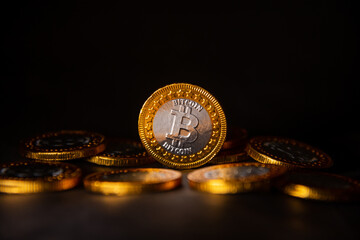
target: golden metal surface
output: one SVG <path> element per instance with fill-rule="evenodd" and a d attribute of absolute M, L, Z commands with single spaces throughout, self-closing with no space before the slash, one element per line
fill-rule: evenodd
<path fill-rule="evenodd" d="M 66 163 L 52 162 L 19 162 L 15 163 L 5 164 L 1 165 L 0 182 L 0 192 L 5 193 L 17 194 L 36 193 L 43 192 L 60 191 L 70 189 L 76 186 L 80 182 L 81 174 L 81 169 L 71 164 Z M 5 174 L 3 174 L 3 170 L 19 167 L 32 169 L 40 166 L 41 167 L 55 167 L 63 170 L 61 173 L 55 176 L 40 176 L 26 177 L 8 176 Z"/>
<path fill-rule="evenodd" d="M 142 142 L 149 154 L 161 163 L 171 168 L 186 169 L 197 167 L 209 162 L 218 152 L 221 148 L 224 142 L 226 135 L 226 122 L 225 115 L 219 103 L 212 95 L 205 90 L 197 86 L 183 83 L 169 85 L 162 88 L 153 93 L 145 102 L 140 112 L 138 124 L 139 135 Z M 205 147 L 203 147 L 200 151 L 186 155 L 179 155 L 169 152 L 162 146 L 158 143 L 153 130 L 153 124 L 154 118 L 159 108 L 166 103 L 172 100 L 181 98 L 188 99 L 201 105 L 207 112 L 210 117 L 212 128 L 210 138 Z"/>
<path fill-rule="evenodd" d="M 105 146 L 104 142 L 105 138 L 103 135 L 96 133 L 84 131 L 78 131 L 64 130 L 62 131 L 46 133 L 24 141 L 21 147 L 20 151 L 23 157 L 34 159 L 49 161 L 57 161 L 70 160 L 79 158 L 83 158 L 95 155 L 105 150 Z M 85 136 L 91 140 L 87 143 L 82 145 L 74 146 L 70 146 L 61 148 L 47 147 L 40 147 L 36 145 L 36 142 L 49 138 L 54 138 L 64 136 L 62 135 Z"/>
<path fill-rule="evenodd" d="M 181 185 L 181 172 L 175 170 L 155 168 L 140 168 L 136 169 L 124 169 L 113 171 L 94 173 L 87 176 L 84 180 L 84 185 L 85 189 L 91 192 L 104 194 L 107 195 L 117 195 L 119 196 L 131 194 L 137 194 L 147 192 L 167 191 L 175 188 Z"/>
<path fill-rule="evenodd" d="M 343 176 L 335 174 L 327 173 L 314 173 L 307 172 L 303 173 L 295 173 L 298 174 L 303 174 L 305 179 L 310 177 L 305 175 L 313 175 L 330 177 L 340 182 L 344 182 L 344 187 L 342 188 L 337 187 L 330 184 L 326 184 L 326 186 L 315 186 L 319 185 L 316 181 L 312 184 L 307 181 L 303 182 L 301 180 L 293 181 L 288 178 L 281 179 L 277 185 L 278 188 L 284 193 L 291 196 L 304 199 L 308 199 L 326 201 L 345 201 L 360 200 L 360 182 L 357 181 L 348 177 Z M 291 176 L 292 173 L 288 174 Z"/>
<path fill-rule="evenodd" d="M 269 164 L 280 165 L 285 166 L 289 168 L 294 168 L 298 167 L 305 168 L 327 168 L 332 166 L 333 162 L 330 156 L 325 153 L 319 149 L 306 144 L 296 140 L 286 138 L 278 137 L 256 137 L 251 139 L 245 149 L 249 156 L 255 160 L 262 163 Z M 269 150 L 264 149 L 263 144 L 267 142 L 273 142 L 286 145 L 290 147 L 294 147 L 302 150 L 307 154 L 312 154 L 316 160 L 312 161 L 301 161 L 300 157 L 287 157 L 286 155 L 280 156 L 284 154 L 280 151 L 275 154 L 268 151 Z M 291 155 L 291 150 L 289 152 Z"/>
<path fill-rule="evenodd" d="M 145 149 L 143 147 L 141 143 L 136 141 L 124 139 L 112 139 L 107 141 L 107 147 L 105 151 L 95 156 L 88 158 L 87 161 L 100 165 L 106 166 L 121 167 L 133 167 L 140 166 L 144 164 L 156 162 L 154 161 L 156 160 L 149 156 Z M 125 148 L 131 148 L 129 149 L 123 149 Z"/>
<path fill-rule="evenodd" d="M 234 194 L 244 192 L 267 190 L 270 188 L 270 180 L 280 176 L 285 173 L 287 169 L 285 167 L 258 163 L 254 162 L 255 163 L 238 163 L 219 165 L 202 168 L 189 173 L 187 177 L 190 187 L 200 191 L 216 194 Z M 254 173 L 250 173 L 253 168 Z M 257 168 L 261 171 L 256 172 Z"/>

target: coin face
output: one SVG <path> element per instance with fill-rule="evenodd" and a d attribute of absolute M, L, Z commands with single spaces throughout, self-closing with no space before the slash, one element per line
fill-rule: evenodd
<path fill-rule="evenodd" d="M 307 199 L 321 200 L 330 201 L 335 201 L 356 200 L 360 199 L 360 183 L 357 181 L 348 177 L 343 176 L 335 174 L 328 173 L 310 172 L 293 172 L 286 175 L 286 178 L 282 179 L 277 185 L 280 190 L 289 195 L 300 198 Z"/>
<path fill-rule="evenodd" d="M 139 134 L 142 142 L 149 154 L 162 163 L 170 167 L 183 169 L 196 167 L 204 164 L 212 159 L 220 149 L 224 141 L 226 134 L 226 120 L 222 109 L 216 99 L 205 90 L 197 86 L 183 83 L 167 85 L 153 93 L 145 103 L 141 110 L 139 117 Z"/>
<path fill-rule="evenodd" d="M 119 195 L 136 194 L 145 192 L 164 191 L 170 190 L 181 185 L 181 178 L 182 174 L 178 171 L 168 169 L 146 168 L 140 168 L 136 169 L 124 169 L 113 171 L 95 173 L 88 176 L 84 179 L 84 185 L 87 190 L 92 192 L 105 194 L 108 195 Z"/>
<path fill-rule="evenodd" d="M 76 186 L 80 180 L 81 174 L 81 169 L 71 164 L 52 162 L 18 162 L 14 163 L 0 165 L 0 192 L 9 193 L 31 193 L 51 191 L 59 191 L 69 189 Z"/>
<path fill-rule="evenodd" d="M 275 137 L 256 137 L 251 139 L 249 143 L 246 148 L 247 153 L 253 158 L 257 161 L 264 163 L 282 165 L 289 167 L 319 168 L 324 168 L 332 166 L 332 159 L 326 154 L 320 150 L 316 148 L 301 142 L 292 139 Z"/>
<path fill-rule="evenodd" d="M 107 142 L 107 146 L 105 151 L 95 156 L 89 158 L 88 161 L 99 165 L 119 167 L 131 167 L 143 165 L 143 164 L 155 162 L 155 160 L 148 155 L 145 149 L 140 142 L 135 141 L 126 139 L 109 139 Z"/>
<path fill-rule="evenodd" d="M 74 131 L 62 130 L 64 131 L 46 133 L 29 139 L 24 142 L 21 148 L 21 152 L 24 157 L 40 160 L 69 160 L 73 159 L 86 157 L 90 156 L 95 155 L 101 152 L 105 149 L 104 139 L 105 140 L 103 135 L 96 133 L 84 131 Z"/>
<path fill-rule="evenodd" d="M 270 180 L 283 174 L 286 172 L 286 168 L 281 166 L 270 165 L 253 162 L 254 163 L 239 163 L 219 165 L 203 168 L 189 173 L 187 177 L 190 186 L 198 190 L 213 193 L 223 194 L 244 192 L 269 188 L 269 180 Z"/>

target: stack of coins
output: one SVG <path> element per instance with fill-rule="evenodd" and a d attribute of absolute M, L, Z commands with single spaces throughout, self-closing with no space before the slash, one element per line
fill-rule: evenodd
<path fill-rule="evenodd" d="M 127 139 L 106 139 L 102 134 L 84 131 L 61 131 L 42 134 L 23 141 L 20 151 L 27 161 L 0 165 L 0 193 L 34 193 L 67 190 L 76 186 L 81 180 L 81 169 L 77 165 L 63 162 L 77 159 L 93 166 L 100 166 L 102 169 L 84 177 L 83 184 L 87 191 L 100 194 L 124 196 L 124 195 L 173 190 L 181 185 L 182 173 L 186 171 L 188 185 L 195 190 L 215 194 L 234 194 L 257 191 L 269 191 L 275 188 L 284 193 L 298 198 L 331 201 L 339 201 L 358 200 L 360 195 L 360 183 L 350 178 L 334 174 L 316 172 L 315 169 L 325 169 L 331 167 L 333 163 L 332 158 L 319 149 L 302 142 L 288 138 L 267 136 L 248 138 L 247 130 L 233 125 L 228 129 L 224 112 L 217 99 L 202 87 L 186 83 L 176 83 L 158 89 L 146 100 L 139 114 L 138 129 L 141 142 Z M 168 168 L 173 168 L 177 170 L 150 167 L 145 165 L 157 162 Z"/>

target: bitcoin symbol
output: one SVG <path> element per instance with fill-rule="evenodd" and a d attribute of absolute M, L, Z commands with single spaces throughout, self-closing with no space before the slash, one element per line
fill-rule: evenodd
<path fill-rule="evenodd" d="M 183 147 L 184 143 L 190 143 L 195 141 L 198 137 L 198 133 L 195 128 L 199 125 L 199 121 L 197 117 L 191 114 L 191 109 L 190 107 L 179 105 L 179 111 L 172 109 L 170 114 L 173 115 L 173 120 L 170 133 L 166 133 L 166 138 L 171 139 L 172 141 L 172 145 L 181 148 Z M 184 136 L 184 132 L 186 132 L 185 134 Z"/>

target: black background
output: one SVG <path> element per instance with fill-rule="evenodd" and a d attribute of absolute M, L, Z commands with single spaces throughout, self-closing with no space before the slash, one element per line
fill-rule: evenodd
<path fill-rule="evenodd" d="M 357 5 L 346 1 L 279 1 L 229 6 L 217 5 L 196 6 L 179 3 L 175 8 L 140 4 L 134 6 L 124 5 L 120 2 L 109 4 L 99 2 L 73 1 L 69 4 L 32 2 L 3 6 L 1 10 L 1 70 L 2 160 L 10 155 L 6 152 L 23 138 L 47 131 L 66 129 L 80 129 L 100 132 L 108 136 L 138 138 L 137 125 L 138 114 L 145 100 L 157 89 L 173 82 L 188 82 L 205 88 L 219 100 L 225 112 L 228 124 L 246 128 L 251 136 L 262 135 L 276 135 L 294 138 L 319 147 L 333 157 L 335 164 L 329 171 L 344 173 L 359 179 L 359 133 L 357 113 L 359 109 L 357 82 L 359 78 L 359 37 Z"/>

